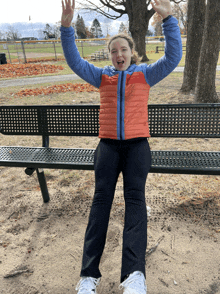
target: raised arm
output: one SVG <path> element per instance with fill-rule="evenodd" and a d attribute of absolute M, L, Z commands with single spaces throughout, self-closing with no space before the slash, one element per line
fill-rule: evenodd
<path fill-rule="evenodd" d="M 66 0 L 62 0 L 62 8 L 61 27 L 60 32 L 61 30 L 61 40 L 64 54 L 67 62 L 70 68 L 79 76 L 87 82 L 96 87 L 99 88 L 101 83 L 102 69 L 94 66 L 82 58 L 81 57 L 75 42 L 74 30 L 71 25 L 73 19 L 74 13 L 75 4 L 75 0 Z"/>
<path fill-rule="evenodd" d="M 148 66 L 144 66 L 145 77 L 147 81 L 151 87 L 163 79 L 168 75 L 176 68 L 180 61 L 182 57 L 182 44 L 180 31 L 177 19 L 171 16 L 172 12 L 171 3 L 170 5 L 170 0 L 152 0 L 152 5 L 155 11 L 160 14 L 163 19 L 163 32 L 165 36 L 165 55 L 156 62 Z"/>

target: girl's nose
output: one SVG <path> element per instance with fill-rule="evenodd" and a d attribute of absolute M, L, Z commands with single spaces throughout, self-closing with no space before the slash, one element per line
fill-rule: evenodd
<path fill-rule="evenodd" d="M 119 57 L 122 56 L 122 51 L 120 50 L 119 49 L 118 54 Z"/>

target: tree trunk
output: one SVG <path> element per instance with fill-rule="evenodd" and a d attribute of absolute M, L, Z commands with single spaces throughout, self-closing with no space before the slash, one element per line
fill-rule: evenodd
<path fill-rule="evenodd" d="M 146 36 L 148 28 L 150 18 L 154 13 L 154 11 L 150 11 L 146 9 L 146 1 L 136 0 L 134 1 L 126 1 L 126 9 L 128 14 L 129 20 L 129 30 L 135 43 L 135 49 L 140 57 L 142 57 L 142 62 L 149 61 L 149 60 L 146 54 L 145 36 Z"/>
<path fill-rule="evenodd" d="M 145 37 L 146 33 L 141 30 L 141 32 L 137 33 L 138 32 L 134 32 L 132 33 L 131 31 L 132 37 L 133 38 L 135 45 L 135 49 L 138 53 L 139 56 L 142 57 L 141 61 L 144 62 L 149 61 L 149 59 L 146 54 L 146 50 Z"/>
<path fill-rule="evenodd" d="M 220 1 L 212 0 L 208 0 L 205 19 L 205 25 L 202 45 L 199 63 L 198 73 L 196 86 L 196 90 L 195 101 L 201 103 L 215 103 L 219 101 L 218 96 L 216 92 L 215 82 L 216 76 L 216 69 L 219 56 L 220 40 Z"/>
<path fill-rule="evenodd" d="M 188 93 L 195 90 L 196 84 L 196 80 L 198 71 L 198 67 L 200 54 L 202 43 L 202 39 L 205 20 L 205 13 L 206 5 L 205 0 L 188 0 L 188 5 L 187 34 L 186 55 L 183 82 L 180 92 Z"/>

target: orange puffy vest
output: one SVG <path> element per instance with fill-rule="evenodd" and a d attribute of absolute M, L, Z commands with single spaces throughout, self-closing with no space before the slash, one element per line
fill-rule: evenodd
<path fill-rule="evenodd" d="M 100 107 L 99 124 L 100 122 L 99 138 L 106 138 L 124 140 L 141 137 L 150 137 L 148 121 L 148 100 L 150 87 L 146 81 L 143 72 L 135 72 L 131 74 L 122 71 L 112 76 L 102 75 L 102 81 L 99 88 L 100 92 Z"/>

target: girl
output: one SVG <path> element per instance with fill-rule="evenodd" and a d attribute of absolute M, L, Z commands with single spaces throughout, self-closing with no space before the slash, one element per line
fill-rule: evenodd
<path fill-rule="evenodd" d="M 147 215 L 145 199 L 145 184 L 151 163 L 151 156 L 147 138 L 150 137 L 148 122 L 148 97 L 150 88 L 168 75 L 178 64 L 182 56 L 182 46 L 180 33 L 176 18 L 171 16 L 171 6 L 169 0 L 154 0 L 152 6 L 163 18 L 163 29 L 166 40 L 165 55 L 155 63 L 148 66 L 147 64 L 136 65 L 137 60 L 134 55 L 134 45 L 132 40 L 125 35 L 117 35 L 111 39 L 108 46 L 112 63 L 112 66 L 107 66 L 103 68 L 98 68 L 81 58 L 75 44 L 74 33 L 71 23 L 74 14 L 75 0 L 68 0 L 62 1 L 61 40 L 66 60 L 71 69 L 83 79 L 100 90 L 100 114 L 99 118 L 100 126 L 99 135 L 100 141 L 95 152 L 94 162 L 95 172 L 95 192 L 85 237 L 81 273 L 81 278 L 77 286 L 78 294 L 96 294 L 96 287 L 100 282 L 101 274 L 99 270 L 99 265 L 105 244 L 110 212 L 118 177 L 121 171 L 123 175 L 125 206 L 125 217 L 123 237 L 121 280 L 120 289 L 124 290 L 123 294 L 147 294 L 145 279 L 145 255 L 147 243 Z"/>

